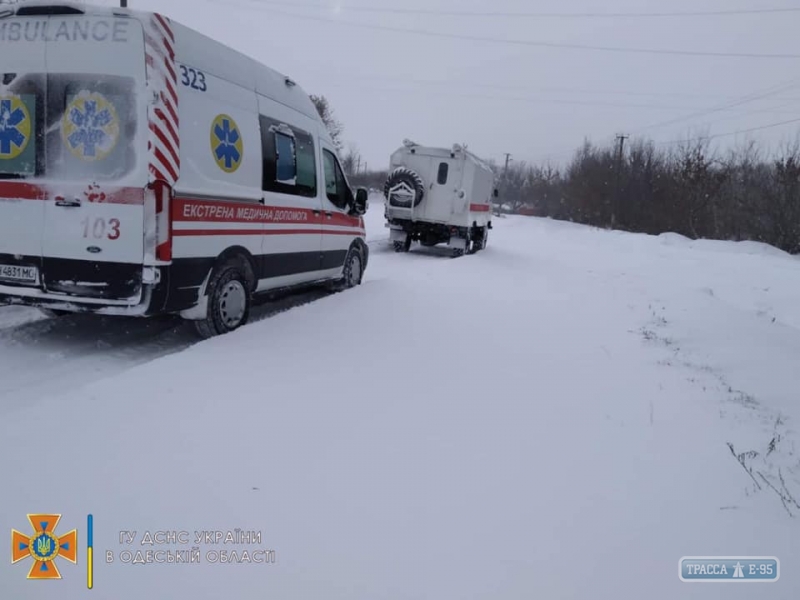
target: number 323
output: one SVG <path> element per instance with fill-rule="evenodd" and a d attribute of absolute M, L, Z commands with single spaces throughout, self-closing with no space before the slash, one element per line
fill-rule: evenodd
<path fill-rule="evenodd" d="M 204 92 L 207 90 L 205 75 L 204 72 L 182 65 L 180 66 L 182 77 L 181 82 L 184 86 L 188 86 L 194 89 Z"/>

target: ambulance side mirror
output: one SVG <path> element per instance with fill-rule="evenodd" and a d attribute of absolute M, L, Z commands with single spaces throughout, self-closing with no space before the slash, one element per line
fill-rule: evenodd
<path fill-rule="evenodd" d="M 368 205 L 368 192 L 366 188 L 357 188 L 355 198 L 353 205 L 353 212 L 358 215 L 362 215 L 366 213 Z"/>

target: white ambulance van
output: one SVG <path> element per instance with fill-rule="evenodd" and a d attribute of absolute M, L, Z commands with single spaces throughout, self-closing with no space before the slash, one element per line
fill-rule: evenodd
<path fill-rule="evenodd" d="M 302 286 L 324 284 L 339 290 L 359 285 L 369 259 L 363 217 L 367 204 L 367 190 L 352 192 L 326 129 L 307 94 L 289 78 L 159 14 L 59 2 L 28 2 L 0 6 L 0 304 L 25 304 L 56 312 L 90 312 L 115 315 L 179 314 L 194 322 L 203 337 L 229 332 L 247 322 L 252 297 L 264 293 L 276 294 Z"/>

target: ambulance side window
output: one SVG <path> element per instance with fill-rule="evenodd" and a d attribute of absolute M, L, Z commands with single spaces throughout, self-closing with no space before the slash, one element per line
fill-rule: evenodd
<path fill-rule="evenodd" d="M 275 132 L 275 144 L 277 153 L 276 166 L 276 182 L 291 185 L 295 185 L 297 170 L 295 144 L 294 138 L 284 134 Z"/>
<path fill-rule="evenodd" d="M 326 192 L 327 198 L 336 206 L 341 209 L 345 208 L 347 204 L 347 185 L 342 171 L 334 154 L 328 150 L 323 150 Z"/>
<path fill-rule="evenodd" d="M 313 138 L 310 134 L 302 130 L 262 115 L 260 121 L 262 148 L 262 190 L 314 198 L 317 193 L 317 180 Z"/>

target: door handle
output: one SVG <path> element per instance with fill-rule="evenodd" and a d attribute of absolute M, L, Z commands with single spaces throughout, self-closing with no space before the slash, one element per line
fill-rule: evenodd
<path fill-rule="evenodd" d="M 327 218 L 330 219 L 332 218 L 332 212 L 328 211 L 325 212 Z"/>
<path fill-rule="evenodd" d="M 313 214 L 316 216 L 320 216 L 321 212 L 320 210 L 313 210 Z"/>
<path fill-rule="evenodd" d="M 81 201 L 76 198 L 72 200 L 68 200 L 61 196 L 55 196 L 55 205 L 61 207 L 81 207 Z"/>

